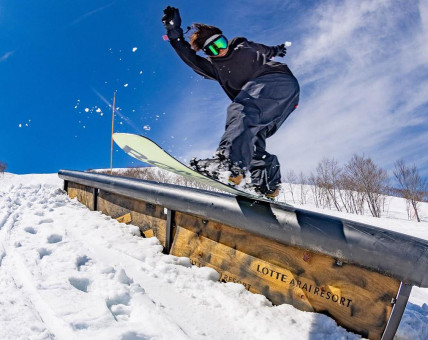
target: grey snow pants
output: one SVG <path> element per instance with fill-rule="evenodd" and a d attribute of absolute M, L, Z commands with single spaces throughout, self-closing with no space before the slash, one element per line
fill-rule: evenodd
<path fill-rule="evenodd" d="M 259 77 L 246 83 L 237 96 L 227 109 L 226 127 L 217 151 L 236 163 L 242 168 L 248 169 L 251 174 L 252 184 L 265 190 L 274 189 L 281 181 L 280 166 L 277 157 L 266 152 L 266 138 L 272 136 L 298 105 L 300 89 L 297 80 L 294 76 L 280 73 L 274 73 Z"/>

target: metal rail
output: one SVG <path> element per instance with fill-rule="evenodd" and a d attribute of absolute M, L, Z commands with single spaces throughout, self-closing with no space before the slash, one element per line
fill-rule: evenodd
<path fill-rule="evenodd" d="M 64 180 L 122 195 L 165 207 L 171 211 L 183 212 L 239 228 L 275 241 L 288 245 L 295 246 L 334 257 L 341 261 L 356 264 L 394 277 L 409 285 L 428 287 L 428 241 L 395 232 L 347 220 L 275 203 L 258 202 L 244 198 L 174 185 L 78 171 L 60 170 L 58 174 Z"/>

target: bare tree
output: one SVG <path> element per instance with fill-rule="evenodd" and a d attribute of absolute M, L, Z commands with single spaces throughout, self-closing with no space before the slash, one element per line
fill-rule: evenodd
<path fill-rule="evenodd" d="M 355 188 L 359 192 L 364 194 L 364 198 L 373 217 L 380 217 L 386 196 L 385 195 L 388 190 L 387 172 L 381 168 L 377 167 L 375 163 L 369 158 L 367 158 L 354 154 L 350 161 L 345 166 L 345 177 Z"/>
<path fill-rule="evenodd" d="M 361 191 L 357 182 L 345 172 L 346 173 L 342 173 L 341 182 L 341 196 L 342 202 L 344 207 L 347 212 L 352 213 L 363 215 L 364 213 L 364 206 L 365 196 L 363 192 Z"/>
<path fill-rule="evenodd" d="M 339 201 L 340 193 L 341 177 L 342 169 L 338 165 L 337 161 L 333 159 L 324 158 L 318 165 L 317 167 L 318 183 L 324 196 L 326 202 L 330 209 L 333 204 L 337 211 L 342 211 L 341 206 Z"/>
<path fill-rule="evenodd" d="M 4 162 L 0 162 L 0 174 L 4 174 L 5 171 L 7 167 L 7 164 Z"/>
<path fill-rule="evenodd" d="M 394 175 L 398 183 L 400 188 L 399 190 L 403 198 L 405 198 L 408 204 L 408 213 L 410 220 L 411 218 L 409 208 L 412 207 L 416 218 L 418 222 L 421 222 L 418 209 L 419 202 L 423 201 L 425 195 L 427 190 L 427 185 L 426 180 L 421 177 L 417 168 L 416 165 L 410 167 L 405 164 L 404 160 L 400 159 L 395 164 Z"/>
<path fill-rule="evenodd" d="M 294 192 L 294 186 L 297 182 L 297 177 L 294 172 L 295 171 L 291 170 L 286 172 L 285 181 L 286 181 L 285 186 L 287 191 L 291 193 L 291 198 L 292 196 L 293 203 L 295 203 Z"/>
<path fill-rule="evenodd" d="M 318 187 L 317 178 L 312 172 L 311 174 L 308 178 L 308 183 L 309 183 L 312 194 L 314 201 L 315 206 L 318 208 L 322 206 L 322 196 L 320 188 Z"/>
<path fill-rule="evenodd" d="M 329 161 L 325 158 L 320 162 L 318 164 L 316 170 L 317 175 L 316 180 L 316 185 L 317 185 L 319 189 L 320 201 L 322 207 L 331 209 L 331 202 L 330 197 L 328 193 L 329 191 L 329 187 L 330 183 L 329 182 L 327 166 L 325 166 L 326 161 Z"/>
<path fill-rule="evenodd" d="M 298 181 L 300 184 L 300 204 L 305 204 L 307 203 L 308 185 L 307 187 L 308 181 L 306 177 L 303 173 L 304 172 L 300 172 L 299 176 Z"/>

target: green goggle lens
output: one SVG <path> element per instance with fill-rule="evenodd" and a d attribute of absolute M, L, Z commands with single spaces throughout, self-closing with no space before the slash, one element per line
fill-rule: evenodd
<path fill-rule="evenodd" d="M 221 36 L 215 40 L 208 45 L 206 47 L 205 45 L 204 52 L 207 54 L 211 56 L 217 56 L 219 53 L 221 49 L 223 49 L 227 48 L 228 44 L 228 43 L 227 39 L 223 36 Z"/>
<path fill-rule="evenodd" d="M 225 49 L 227 47 L 228 43 L 227 39 L 223 36 L 221 36 L 212 43 L 213 44 L 220 49 Z"/>

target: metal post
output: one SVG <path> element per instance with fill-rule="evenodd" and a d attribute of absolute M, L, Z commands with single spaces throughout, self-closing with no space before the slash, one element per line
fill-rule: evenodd
<path fill-rule="evenodd" d="M 398 328 L 406 306 L 408 300 L 411 292 L 412 286 L 401 282 L 399 290 L 389 319 L 384 332 L 381 339 L 384 340 L 391 340 L 393 339 Z"/>
<path fill-rule="evenodd" d="M 165 209 L 167 210 L 166 230 L 165 246 L 164 251 L 165 254 L 169 254 L 172 246 L 173 236 L 173 227 L 174 221 L 175 211 L 169 209 Z"/>
<path fill-rule="evenodd" d="M 112 121 L 111 138 L 111 151 L 110 168 L 110 175 L 112 175 L 113 152 L 113 148 L 114 142 L 113 144 L 114 138 L 113 140 L 114 128 L 114 124 L 115 108 L 115 104 L 116 92 L 115 90 L 114 94 L 112 112 Z"/>
<path fill-rule="evenodd" d="M 93 211 L 97 211 L 97 202 L 98 194 L 98 190 L 97 188 L 93 188 L 92 192 L 93 196 Z"/>

